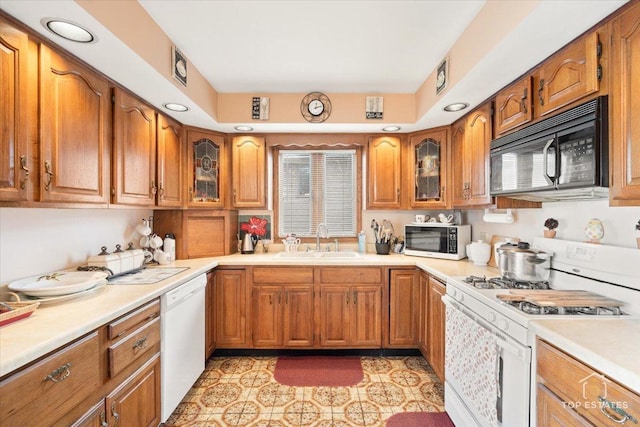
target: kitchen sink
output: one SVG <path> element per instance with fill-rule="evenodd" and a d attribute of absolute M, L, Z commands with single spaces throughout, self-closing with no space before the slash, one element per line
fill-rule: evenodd
<path fill-rule="evenodd" d="M 281 252 L 275 255 L 276 258 L 289 259 L 312 259 L 317 258 L 332 259 L 330 258 L 349 259 L 359 258 L 362 256 L 356 252 L 325 252 L 311 251 L 309 252 Z"/>

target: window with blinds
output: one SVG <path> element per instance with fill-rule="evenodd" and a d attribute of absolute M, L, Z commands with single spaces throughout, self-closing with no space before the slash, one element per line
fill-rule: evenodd
<path fill-rule="evenodd" d="M 330 237 L 356 237 L 356 201 L 357 197 L 356 180 L 356 150 L 280 150 L 278 156 L 278 228 L 280 236 L 295 234 L 299 237 L 315 236 L 318 224 L 324 223 L 327 227 Z"/>

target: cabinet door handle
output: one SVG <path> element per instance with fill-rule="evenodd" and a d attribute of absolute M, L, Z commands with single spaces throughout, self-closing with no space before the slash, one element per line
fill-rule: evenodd
<path fill-rule="evenodd" d="M 132 348 L 133 351 L 135 352 L 139 350 L 141 350 L 147 347 L 147 338 L 149 337 L 145 337 L 135 342 Z"/>
<path fill-rule="evenodd" d="M 159 195 L 162 200 L 164 197 L 164 188 L 162 182 L 160 182 L 159 185 Z"/>
<path fill-rule="evenodd" d="M 29 178 L 30 172 L 28 168 L 27 167 L 27 160 L 25 155 L 21 155 L 20 158 L 20 164 L 21 168 L 24 172 L 24 179 L 21 181 L 20 186 L 21 190 L 26 188 L 26 184 Z"/>
<path fill-rule="evenodd" d="M 49 161 L 45 161 L 45 173 L 47 176 L 45 184 L 45 191 L 49 191 L 51 186 L 54 174 L 53 174 L 50 162 Z"/>
<path fill-rule="evenodd" d="M 108 427 L 108 423 L 106 421 L 106 415 L 104 411 L 103 410 L 100 414 L 100 426 L 103 427 Z"/>
<path fill-rule="evenodd" d="M 528 109 L 527 106 L 526 101 L 528 97 L 527 90 L 527 88 L 524 88 L 523 93 L 523 95 L 521 99 L 521 108 L 524 113 L 527 113 Z"/>
<path fill-rule="evenodd" d="M 111 406 L 111 413 L 115 420 L 114 427 L 117 427 L 119 424 L 120 416 L 118 412 L 116 410 L 116 404 L 114 401 Z"/>
<path fill-rule="evenodd" d="M 152 180 L 151 185 L 151 195 L 154 196 L 157 192 L 157 188 L 155 180 Z"/>
<path fill-rule="evenodd" d="M 348 290 L 346 293 L 346 303 L 348 306 L 349 302 L 349 298 L 350 294 Z"/>
<path fill-rule="evenodd" d="M 235 203 L 237 200 L 237 192 L 234 188 L 233 195 L 233 202 Z"/>
<path fill-rule="evenodd" d="M 354 291 L 353 294 L 353 304 L 356 305 L 357 305 L 357 291 Z"/>
<path fill-rule="evenodd" d="M 600 396 L 598 396 L 598 400 L 601 402 L 600 409 L 601 413 L 605 415 L 609 419 L 618 424 L 623 424 L 630 420 L 636 424 L 638 423 L 637 419 L 627 413 L 621 408 L 615 404 Z M 608 411 L 609 408 L 613 412 Z"/>
<path fill-rule="evenodd" d="M 289 295 L 289 293 L 287 290 L 285 293 L 285 304 L 288 305 L 289 297 L 288 299 Z"/>
<path fill-rule="evenodd" d="M 70 362 L 61 366 L 53 371 L 44 378 L 44 382 L 48 380 L 53 382 L 58 383 L 63 381 L 69 377 L 71 372 L 70 371 L 71 364 Z"/>
<path fill-rule="evenodd" d="M 544 79 L 541 79 L 539 83 L 538 95 L 539 101 L 541 106 L 544 106 L 544 99 L 542 93 L 544 89 L 545 83 Z"/>

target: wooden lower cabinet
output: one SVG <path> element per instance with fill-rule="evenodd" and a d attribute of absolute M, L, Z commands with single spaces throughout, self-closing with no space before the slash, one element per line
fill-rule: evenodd
<path fill-rule="evenodd" d="M 320 285 L 320 347 L 380 347 L 382 341 L 381 318 L 381 296 L 382 290 L 380 285 Z"/>
<path fill-rule="evenodd" d="M 101 400 L 100 402 L 96 404 L 79 419 L 74 423 L 73 422 L 72 427 L 105 427 L 109 425 L 107 422 L 107 413 L 105 401 Z"/>
<path fill-rule="evenodd" d="M 208 359 L 215 350 L 216 340 L 215 297 L 215 289 L 216 275 L 214 270 L 207 272 L 207 281 L 205 295 L 205 359 Z"/>
<path fill-rule="evenodd" d="M 446 292 L 446 285 L 433 277 L 429 277 L 428 296 L 428 318 L 427 322 L 428 328 L 428 336 L 427 359 L 429 363 L 440 380 L 444 382 L 445 342 L 445 306 L 442 299 Z"/>
<path fill-rule="evenodd" d="M 247 307 L 245 269 L 218 269 L 215 273 L 215 290 L 214 294 L 215 304 L 215 310 L 216 348 L 246 348 L 250 343 L 248 339 L 247 328 Z"/>
<path fill-rule="evenodd" d="M 537 422 L 538 426 L 581 425 L 627 425 L 636 425 L 640 419 L 640 395 L 609 378 L 605 375 L 543 340 L 538 339 L 536 348 L 537 388 Z"/>
<path fill-rule="evenodd" d="M 253 310 L 252 314 L 253 318 L 252 339 L 255 348 L 263 347 L 276 348 L 280 347 L 291 348 L 311 347 L 314 343 L 313 285 L 259 285 L 252 288 Z"/>
<path fill-rule="evenodd" d="M 422 271 L 419 274 L 418 299 L 417 303 L 418 305 L 418 311 L 417 346 L 421 353 L 426 359 L 428 356 L 429 341 L 428 330 L 429 323 L 428 322 L 429 309 L 428 305 L 429 301 L 429 275 Z"/>
<path fill-rule="evenodd" d="M 161 388 L 160 355 L 158 354 L 115 390 L 106 398 L 107 419 L 108 425 L 114 425 L 136 427 L 154 427 L 160 425 L 160 392 Z"/>
<path fill-rule="evenodd" d="M 390 270 L 389 296 L 390 313 L 389 326 L 389 346 L 394 347 L 406 347 L 415 348 L 417 342 L 418 328 L 419 302 L 418 298 L 419 292 L 419 274 L 417 270 L 413 269 L 408 270 L 396 269 Z"/>
<path fill-rule="evenodd" d="M 95 427 L 116 426 L 139 427 L 157 427 L 160 423 L 161 382 L 160 359 L 160 353 L 156 355 L 105 398 L 95 405 L 77 421 L 71 427 Z"/>
<path fill-rule="evenodd" d="M 8 377 L 0 383 L 0 424 L 9 426 L 48 425 L 58 420 L 88 397 L 101 386 L 102 380 L 100 357 L 101 348 L 98 333 L 94 332 L 66 346 L 33 365 Z"/>
<path fill-rule="evenodd" d="M 578 426 L 593 426 L 585 420 L 572 410 L 567 407 L 562 401 L 547 388 L 543 385 L 537 384 L 537 427 Z"/>
<path fill-rule="evenodd" d="M 6 376 L 0 383 L 0 426 L 39 426 L 44 425 L 67 426 L 157 426 L 160 422 L 160 346 L 159 337 L 160 305 L 158 300 L 154 300 L 100 327 L 83 337 L 60 348 L 33 364 Z"/>

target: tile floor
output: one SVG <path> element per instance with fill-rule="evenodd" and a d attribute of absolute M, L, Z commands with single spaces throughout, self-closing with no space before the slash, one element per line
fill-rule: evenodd
<path fill-rule="evenodd" d="M 273 374 L 277 357 L 212 357 L 207 363 L 205 371 L 166 423 L 167 427 L 180 426 L 223 427 L 230 426 L 285 427 L 306 426 L 319 427 L 384 426 L 388 418 L 397 412 L 429 411 L 438 412 L 444 410 L 443 387 L 425 360 L 419 356 L 403 356 L 399 357 L 361 357 L 364 377 L 361 383 L 351 387 L 294 387 L 282 385 L 275 381 Z"/>

